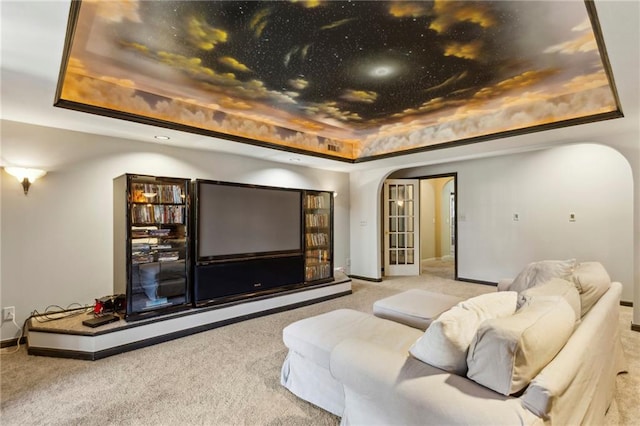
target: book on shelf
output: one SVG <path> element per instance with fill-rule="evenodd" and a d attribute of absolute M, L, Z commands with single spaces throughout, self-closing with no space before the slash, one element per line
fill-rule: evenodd
<path fill-rule="evenodd" d="M 159 239 L 155 238 L 145 237 L 147 238 L 132 238 L 132 250 L 147 250 L 151 249 L 151 246 L 154 245 L 158 244 L 158 240 Z M 146 248 L 145 245 L 149 245 L 149 248 Z M 138 245 L 135 248 L 134 245 Z"/>
<path fill-rule="evenodd" d="M 308 263 L 314 263 L 325 262 L 329 260 L 329 250 L 325 249 L 312 249 L 306 251 L 305 256 Z"/>
<path fill-rule="evenodd" d="M 134 183 L 132 185 L 132 202 L 151 203 L 159 203 L 182 204 L 185 200 L 181 185 L 167 184 Z"/>
<path fill-rule="evenodd" d="M 154 258 L 152 254 L 151 254 L 136 253 L 132 255 L 132 263 L 134 264 L 138 264 L 149 263 L 153 262 Z"/>
<path fill-rule="evenodd" d="M 311 227 L 329 227 L 329 215 L 325 213 L 307 213 L 305 216 L 305 222 L 306 226 Z"/>
<path fill-rule="evenodd" d="M 132 243 L 131 246 L 133 252 L 148 252 L 150 249 L 151 245 L 147 243 L 143 243 L 135 242 L 137 243 Z"/>
<path fill-rule="evenodd" d="M 150 235 L 151 232 L 157 230 L 157 226 L 132 226 L 131 229 L 131 237 L 134 238 L 144 238 Z"/>
<path fill-rule="evenodd" d="M 174 261 L 179 260 L 179 252 L 177 251 L 168 251 L 166 252 L 158 252 L 158 260 L 159 262 L 163 262 Z"/>
<path fill-rule="evenodd" d="M 305 267 L 305 279 L 308 281 L 312 281 L 327 278 L 331 276 L 331 269 L 329 264 L 322 264 L 324 265 L 310 266 Z"/>
<path fill-rule="evenodd" d="M 306 208 L 311 209 L 317 209 L 328 208 L 326 200 L 327 197 L 322 195 L 306 195 L 305 202 L 305 204 Z"/>
<path fill-rule="evenodd" d="M 305 233 L 306 245 L 308 247 L 313 247 L 324 246 L 329 244 L 329 238 L 328 234 L 322 233 Z"/>
<path fill-rule="evenodd" d="M 133 223 L 162 223 L 181 224 L 184 220 L 184 206 L 164 205 L 154 205 L 148 204 L 146 205 L 133 205 L 131 211 L 131 219 Z M 154 230 L 155 233 L 162 234 L 167 231 Z"/>

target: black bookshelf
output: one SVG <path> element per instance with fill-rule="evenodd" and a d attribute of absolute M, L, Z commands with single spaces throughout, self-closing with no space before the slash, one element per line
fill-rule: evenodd
<path fill-rule="evenodd" d="M 312 191 L 306 190 L 303 195 L 303 199 L 305 259 L 305 283 L 313 283 L 331 281 L 333 277 L 333 193 L 325 191 Z"/>
<path fill-rule="evenodd" d="M 191 302 L 190 276 L 190 244 L 189 215 L 190 199 L 189 194 L 190 180 L 186 179 L 130 174 L 126 174 L 114 179 L 114 294 L 126 294 L 126 318 L 132 320 L 154 316 L 189 307 Z"/>

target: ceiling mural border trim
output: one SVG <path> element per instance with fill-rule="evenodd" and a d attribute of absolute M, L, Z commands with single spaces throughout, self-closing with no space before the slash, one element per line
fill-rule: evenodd
<path fill-rule="evenodd" d="M 72 0 L 54 106 L 82 112 L 262 147 L 351 163 L 365 162 L 624 117 L 593 0 L 560 3 L 583 4 L 590 26 L 586 43 L 592 46 L 575 54 L 586 58 L 585 52 L 600 59 L 586 63 L 593 74 L 580 74 L 570 67 L 540 74 L 539 79 L 560 80 L 557 76 L 563 73 L 574 78 L 548 85 L 549 93 L 562 84 L 575 86 L 580 82 L 588 88 L 562 93 L 551 100 L 573 105 L 581 95 L 585 104 L 593 104 L 594 113 L 584 113 L 585 109 L 559 118 L 550 113 L 551 119 L 538 117 L 522 126 L 502 129 L 474 130 L 484 126 L 483 120 L 488 117 L 494 120 L 512 104 L 525 111 L 535 104 L 524 105 L 523 98 L 542 99 L 540 106 L 547 100 L 538 93 L 545 88 L 540 86 L 525 87 L 526 79 L 534 73 L 520 70 L 508 81 L 498 79 L 503 76 L 484 75 L 491 72 L 485 68 L 475 78 L 486 78 L 485 85 L 468 86 L 457 85 L 455 91 L 443 92 L 441 98 L 431 95 L 418 109 L 398 101 L 404 109 L 400 112 L 392 102 L 376 108 L 369 107 L 385 96 L 383 85 L 386 84 L 398 92 L 388 92 L 386 95 L 393 96 L 407 88 L 400 85 L 407 78 L 408 66 L 402 62 L 414 51 L 392 58 L 390 64 L 366 70 L 370 78 L 377 81 L 356 83 L 352 75 L 347 76 L 354 86 L 344 90 L 339 100 L 328 100 L 323 106 L 316 100 L 327 93 L 310 94 L 306 100 L 297 102 L 297 97 L 305 98 L 305 87 L 314 81 L 299 70 L 299 77 L 293 84 L 299 91 L 272 89 L 277 86 L 258 72 L 262 63 L 243 56 L 243 62 L 231 57 L 228 49 L 227 56 L 217 58 L 217 65 L 201 66 L 202 59 L 193 55 L 190 57 L 166 50 L 150 52 L 149 46 L 142 46 L 135 36 L 125 32 L 128 28 L 122 21 L 133 22 L 129 25 L 135 29 L 142 19 L 135 13 L 127 19 L 121 15 L 114 17 L 108 23 L 94 1 Z M 479 19 L 445 24 L 430 16 L 431 28 L 456 27 L 456 34 L 464 33 L 466 47 L 473 46 L 482 29 Z M 419 8 L 428 2 L 376 2 L 376 7 L 402 5 L 404 9 L 393 16 L 414 17 L 408 22 L 416 22 L 427 14 Z M 227 34 L 201 20 L 196 22 L 192 19 L 188 26 L 199 25 L 195 34 L 206 34 L 214 48 L 227 42 Z M 262 3 L 270 7 L 294 7 L 290 5 L 306 2 L 211 2 L 222 8 L 248 4 L 250 9 Z M 456 79 L 462 81 L 470 72 L 465 69 L 452 77 L 448 73 L 435 82 L 445 79 L 445 83 L 425 86 L 423 92 L 440 89 Z M 263 19 L 259 23 L 261 33 L 269 28 L 268 9 L 252 10 L 252 20 Z M 440 67 L 455 69 L 465 63 L 453 54 L 442 56 Z M 493 98 L 480 96 L 485 92 L 500 92 L 494 88 L 507 86 L 508 83 L 524 87 L 520 92 L 507 90 Z M 337 118 L 349 101 L 364 104 L 341 122 Z M 493 101 L 494 116 L 471 116 L 473 108 L 480 109 Z M 349 17 L 320 27 L 325 32 L 348 26 Z M 522 58 L 502 58 L 510 66 L 521 66 Z M 122 38 L 103 40 L 105 27 Z M 304 47 L 306 56 L 320 42 L 316 38 Z M 471 5 L 473 2 L 447 2 L 460 10 Z M 225 74 L 215 67 L 221 63 L 236 70 Z M 291 54 L 302 55 L 297 45 L 287 53 L 287 65 Z M 118 49 L 126 50 L 124 57 L 106 57 L 102 52 L 115 52 L 116 56 L 123 54 Z M 239 74 L 254 73 L 252 79 L 240 80 Z M 349 72 L 354 73 L 365 65 L 352 64 Z M 465 117 L 454 122 L 452 116 L 472 117 L 466 126 Z M 81 11 L 93 18 L 87 22 L 81 20 Z M 399 44 L 385 50 L 397 55 Z M 358 32 L 354 35 L 341 28 L 346 37 L 358 38 Z M 589 86 L 588 81 L 596 74 L 599 81 Z M 244 98 L 239 95 L 248 92 L 247 87 L 256 89 Z M 370 2 L 348 2 L 359 7 Z M 473 131 L 455 131 L 464 127 L 473 128 Z M 485 36 L 483 44 L 496 41 Z M 110 28 L 122 28 L 124 36 Z M 188 7 L 192 2 L 182 2 L 179 7 Z M 123 58 L 132 58 L 133 68 Z M 519 115 L 532 120 L 537 115 Z M 178 96 L 182 88 L 190 94 Z M 150 77 L 139 70 L 148 68 Z M 218 87 L 213 82 L 227 80 Z M 508 112 L 515 115 L 521 111 L 516 109 Z M 440 116 L 433 118 L 424 110 Z M 187 38 L 194 35 L 186 32 L 182 35 Z M 420 74 L 417 81 L 426 84 Z M 367 67 L 374 67 L 369 57 Z M 286 98 L 286 108 L 279 110 Z M 277 16 L 290 11 L 284 8 Z M 562 50 L 561 42 L 553 47 Z M 465 56 L 466 63 L 476 65 Z M 432 103 L 448 104 L 446 108 Z M 332 2 L 331 7 L 345 2 Z M 390 77 L 384 84 L 381 77 Z M 335 80 L 336 87 L 344 82 Z M 499 2 L 503 8 L 509 2 Z M 237 40 L 241 35 L 236 28 Z M 432 36 L 437 31 L 427 31 Z M 213 101 L 206 103 L 209 95 Z M 174 2 L 158 2 L 167 5 Z M 158 82 L 163 86 L 156 90 Z M 519 100 L 517 93 L 523 93 Z"/>

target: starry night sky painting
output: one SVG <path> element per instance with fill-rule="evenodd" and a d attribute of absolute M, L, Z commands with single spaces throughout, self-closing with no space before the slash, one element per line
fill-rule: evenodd
<path fill-rule="evenodd" d="M 73 4 L 56 105 L 230 139 L 348 161 L 358 161 L 543 129 L 621 116 L 612 78 L 602 48 L 592 5 L 581 1 L 321 1 L 192 1 L 84 0 Z"/>

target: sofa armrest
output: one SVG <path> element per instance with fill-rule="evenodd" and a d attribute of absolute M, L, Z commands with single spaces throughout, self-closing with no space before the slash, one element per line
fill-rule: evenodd
<path fill-rule="evenodd" d="M 506 279 L 500 279 L 497 284 L 497 291 L 507 291 L 514 280 L 515 279 L 508 278 L 504 278 Z"/>
<path fill-rule="evenodd" d="M 619 282 L 613 282 L 608 290 L 582 319 L 580 323 L 561 351 L 556 356 L 532 381 L 522 397 L 523 404 L 533 412 L 554 424 L 604 424 L 604 416 L 614 394 L 616 374 L 627 370 L 619 333 L 619 303 L 622 286 Z"/>
<path fill-rule="evenodd" d="M 345 393 L 345 409 L 341 425 L 356 424 L 392 424 L 415 425 L 434 424 L 461 425 L 476 424 L 536 424 L 541 420 L 524 408 L 518 399 L 498 394 L 464 377 L 451 374 L 402 353 L 394 352 L 367 342 L 349 338 L 337 345 L 332 351 L 330 368 L 333 376 L 343 384 Z"/>

